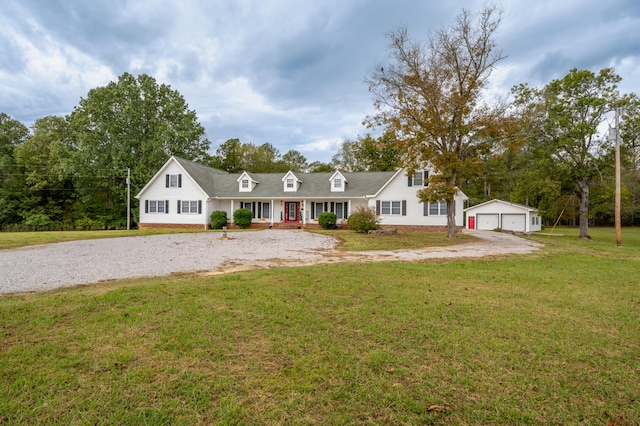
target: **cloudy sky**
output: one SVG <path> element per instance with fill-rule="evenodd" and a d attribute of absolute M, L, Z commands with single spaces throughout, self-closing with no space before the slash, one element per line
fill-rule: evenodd
<path fill-rule="evenodd" d="M 301 152 L 311 161 L 329 161 L 345 139 L 353 139 L 370 131 L 361 125 L 364 116 L 373 112 L 372 98 L 363 80 L 388 59 L 385 33 L 404 25 L 414 38 L 425 39 L 429 32 L 451 25 L 463 7 L 479 11 L 485 2 L 473 0 L 222 0 L 2 0 L 0 11 L 0 110 L 29 126 L 39 117 L 69 114 L 90 89 L 106 85 L 125 72 L 150 75 L 181 93 L 206 129 L 212 152 L 227 139 L 235 138 L 258 145 L 269 141 L 283 154 L 292 148 Z M 595 71 L 611 65 L 622 78 L 621 91 L 640 93 L 640 2 L 636 0 L 495 0 L 504 11 L 503 22 L 496 37 L 499 47 L 507 57 L 493 73 L 493 91 L 506 94 L 513 85 L 525 82 L 537 86 L 563 76 L 573 67 Z"/>

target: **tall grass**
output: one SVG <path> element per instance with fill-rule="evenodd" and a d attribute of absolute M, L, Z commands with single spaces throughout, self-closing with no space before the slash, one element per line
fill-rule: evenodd
<path fill-rule="evenodd" d="M 595 241 L 581 241 L 565 230 L 565 237 L 535 237 L 548 245 L 532 255 L 458 261 L 444 260 L 409 263 L 345 264 L 265 270 L 209 277 L 188 274 L 152 279 L 112 282 L 45 293 L 0 297 L 0 424 L 489 424 L 532 424 L 637 425 L 640 418 L 640 287 L 640 231 L 625 230 L 623 247 L 617 249 L 610 230 L 592 231 Z"/>

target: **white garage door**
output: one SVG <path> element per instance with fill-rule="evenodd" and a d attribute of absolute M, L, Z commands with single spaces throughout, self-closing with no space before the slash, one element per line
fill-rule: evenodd
<path fill-rule="evenodd" d="M 510 231 L 519 231 L 523 232 L 526 231 L 526 215 L 522 214 L 502 214 L 502 229 Z"/>
<path fill-rule="evenodd" d="M 483 230 L 493 230 L 499 227 L 499 214 L 476 214 L 476 229 Z"/>

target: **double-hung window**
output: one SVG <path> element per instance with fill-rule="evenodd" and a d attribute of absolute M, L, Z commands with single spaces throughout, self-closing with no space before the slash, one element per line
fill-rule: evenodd
<path fill-rule="evenodd" d="M 437 201 L 439 202 L 429 203 L 428 208 L 428 215 L 430 216 L 447 215 L 447 202 L 445 201 Z"/>
<path fill-rule="evenodd" d="M 145 213 L 168 213 L 168 201 L 164 200 L 145 200 Z"/>
<path fill-rule="evenodd" d="M 406 201 L 379 201 L 376 205 L 376 209 L 378 214 L 385 215 L 406 215 Z"/>
<path fill-rule="evenodd" d="M 197 214 L 198 212 L 198 201 L 188 200 L 190 201 L 181 201 L 181 213 L 186 214 Z"/>
<path fill-rule="evenodd" d="M 182 186 L 182 175 L 180 174 L 166 174 L 165 178 L 166 178 L 165 184 L 166 183 L 166 188 L 181 188 Z"/>
<path fill-rule="evenodd" d="M 418 171 L 420 172 L 416 172 L 412 175 L 408 176 L 408 186 L 417 186 L 419 187 L 424 186 L 428 186 L 427 180 L 428 178 L 428 171 Z"/>

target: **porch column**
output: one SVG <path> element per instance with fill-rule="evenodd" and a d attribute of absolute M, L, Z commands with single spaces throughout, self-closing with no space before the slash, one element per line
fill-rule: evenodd
<path fill-rule="evenodd" d="M 230 212 L 230 223 L 232 224 L 234 223 L 233 219 L 234 205 L 234 201 L 232 198 L 231 202 L 230 207 L 231 205 Z"/>
<path fill-rule="evenodd" d="M 303 208 L 302 221 L 303 225 L 307 225 L 306 224 L 307 206 L 306 199 L 303 199 L 302 204 L 303 204 Z"/>
<path fill-rule="evenodd" d="M 274 202 L 273 198 L 270 202 L 271 206 L 271 224 L 272 228 L 274 224 L 274 218 L 275 214 L 274 207 Z"/>

